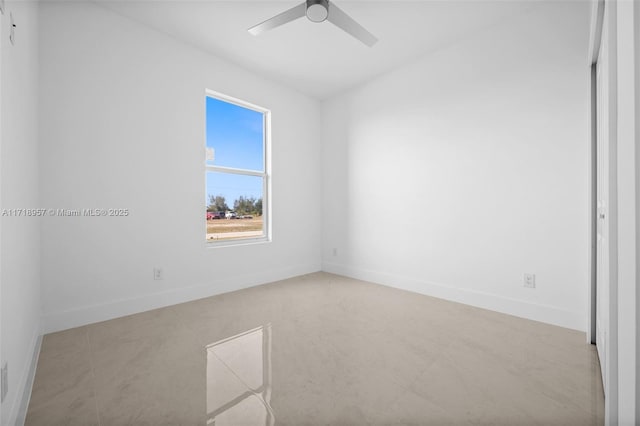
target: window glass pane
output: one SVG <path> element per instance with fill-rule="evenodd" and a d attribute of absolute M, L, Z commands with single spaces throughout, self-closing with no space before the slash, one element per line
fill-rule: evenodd
<path fill-rule="evenodd" d="M 206 181 L 206 203 L 207 241 L 227 240 L 260 237 L 264 235 L 263 214 L 263 177 L 217 172 L 207 172 Z"/>
<path fill-rule="evenodd" d="M 206 146 L 209 151 L 213 148 L 213 161 L 208 154 L 207 165 L 212 165 L 253 170 L 264 171 L 264 117 L 263 113 L 210 97 L 206 97 Z"/>

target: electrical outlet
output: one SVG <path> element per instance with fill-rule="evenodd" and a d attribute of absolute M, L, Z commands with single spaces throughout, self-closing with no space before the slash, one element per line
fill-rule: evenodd
<path fill-rule="evenodd" d="M 163 280 L 164 275 L 163 272 L 162 268 L 157 267 L 155 268 L 154 269 L 154 280 Z"/>
<path fill-rule="evenodd" d="M 1 393 L 0 402 L 4 402 L 6 396 L 8 392 L 8 365 L 5 361 L 1 369 L 0 379 L 1 383 Z"/>
<path fill-rule="evenodd" d="M 529 288 L 534 288 L 536 287 L 535 278 L 535 274 L 525 273 L 524 276 L 524 287 Z"/>

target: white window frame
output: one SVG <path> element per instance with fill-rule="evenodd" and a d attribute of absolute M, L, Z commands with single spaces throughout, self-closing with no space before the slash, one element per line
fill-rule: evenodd
<path fill-rule="evenodd" d="M 263 171 L 212 165 L 208 164 L 206 158 L 206 106 L 205 110 L 205 192 L 207 173 L 212 172 L 230 173 L 240 175 L 262 177 L 262 203 L 263 235 L 258 237 L 250 237 L 233 239 L 213 240 L 206 240 L 207 246 L 211 248 L 217 247 L 230 246 L 270 242 L 272 238 L 271 228 L 271 110 L 259 106 L 206 88 L 205 93 L 205 98 L 210 97 L 261 113 L 263 117 Z"/>

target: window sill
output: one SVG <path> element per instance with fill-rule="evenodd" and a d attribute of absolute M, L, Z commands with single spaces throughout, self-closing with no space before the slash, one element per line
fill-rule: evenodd
<path fill-rule="evenodd" d="M 271 242 L 271 238 L 264 236 L 265 237 L 251 238 L 231 240 L 209 240 L 205 243 L 207 249 L 226 247 L 241 246 L 262 244 Z"/>

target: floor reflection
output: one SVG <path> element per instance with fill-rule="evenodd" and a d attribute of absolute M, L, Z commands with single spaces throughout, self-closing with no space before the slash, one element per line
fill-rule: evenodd
<path fill-rule="evenodd" d="M 245 424 L 272 426 L 276 421 L 270 404 L 271 392 L 271 325 L 267 324 L 226 339 L 207 345 L 207 424 L 218 426 Z"/>

